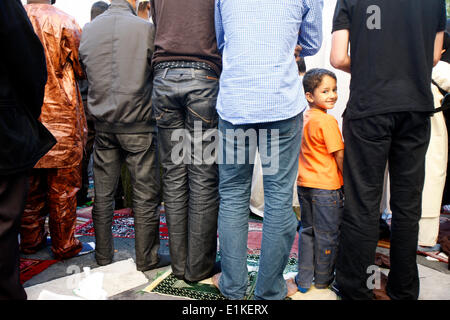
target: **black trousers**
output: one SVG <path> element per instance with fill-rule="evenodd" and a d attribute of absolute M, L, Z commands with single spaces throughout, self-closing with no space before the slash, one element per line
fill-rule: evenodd
<path fill-rule="evenodd" d="M 25 173 L 8 176 L 0 176 L 0 300 L 10 299 L 19 300 L 26 300 L 27 296 L 19 279 L 19 247 L 18 238 L 21 219 L 25 204 L 28 188 L 28 177 Z"/>
<path fill-rule="evenodd" d="M 343 299 L 372 299 L 373 295 L 372 267 L 375 263 L 375 254 L 379 233 L 380 202 L 382 196 L 384 172 L 388 160 L 391 186 L 391 198 L 390 202 L 392 214 L 390 258 L 391 266 L 387 286 L 387 293 L 393 299 L 417 299 L 419 294 L 419 282 L 416 258 L 418 235 L 418 225 L 421 215 L 421 205 L 425 171 L 425 156 L 430 136 L 430 119 L 426 113 L 400 112 L 349 120 L 344 115 L 343 132 L 345 141 L 344 176 L 345 204 L 336 270 L 336 278 Z"/>
<path fill-rule="evenodd" d="M 114 198 L 121 172 L 122 163 L 125 163 L 130 173 L 133 194 L 132 199 L 132 207 L 134 215 L 136 265 L 138 271 L 146 271 L 156 266 L 159 260 L 158 251 L 160 247 L 159 230 L 160 215 L 158 208 L 160 201 L 160 187 L 159 168 L 157 158 L 157 145 L 154 133 L 117 134 L 96 131 L 94 154 L 94 185 L 95 199 L 92 214 L 96 239 L 96 260 L 98 264 L 105 265 L 113 262 L 114 250 L 114 243 L 111 229 L 113 220 L 114 206 Z"/>
<path fill-rule="evenodd" d="M 89 187 L 89 175 L 88 168 L 91 156 L 93 152 L 94 147 L 95 135 L 95 123 L 90 116 L 86 114 L 88 130 L 88 135 L 82 162 L 82 181 L 81 188 L 77 194 L 77 205 L 80 206 L 84 205 L 86 202 L 92 200 L 88 197 Z M 123 198 L 124 193 L 121 176 L 115 193 L 114 199 L 115 203 L 115 209 L 121 209 L 125 206 Z M 86 110 L 87 106 L 87 101 L 83 99 L 83 103 Z M 126 200 L 131 201 L 130 198 Z"/>
<path fill-rule="evenodd" d="M 219 83 L 217 77 L 213 71 L 186 68 L 159 69 L 155 73 L 152 99 L 158 128 L 158 142 L 163 173 L 163 193 L 169 236 L 169 246 L 172 270 L 176 277 L 190 281 L 199 281 L 211 276 L 216 258 L 217 244 L 217 224 L 219 203 L 218 184 L 218 164 L 205 161 L 203 152 L 215 145 L 212 136 L 217 127 L 218 117 L 215 109 Z M 189 145 L 191 150 L 183 150 L 183 155 L 179 155 L 180 137 L 184 146 Z M 200 150 L 200 155 L 195 151 Z"/>

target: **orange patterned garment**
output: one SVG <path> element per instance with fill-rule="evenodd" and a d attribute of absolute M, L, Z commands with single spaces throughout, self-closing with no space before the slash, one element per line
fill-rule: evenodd
<path fill-rule="evenodd" d="M 42 43 L 45 51 L 48 75 L 43 106 L 40 121 L 57 139 L 57 144 L 36 164 L 35 168 L 69 168 L 79 165 L 82 159 L 83 151 L 87 136 L 87 124 L 77 80 L 85 77 L 78 56 L 78 51 L 81 35 L 81 30 L 75 19 L 54 6 L 47 4 L 28 4 L 25 8 L 35 31 Z"/>

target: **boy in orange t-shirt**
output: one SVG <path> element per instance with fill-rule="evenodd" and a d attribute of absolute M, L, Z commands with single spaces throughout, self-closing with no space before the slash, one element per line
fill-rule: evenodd
<path fill-rule="evenodd" d="M 299 172 L 297 181 L 299 198 L 301 209 L 301 226 L 299 240 L 298 273 L 291 283 L 295 282 L 299 291 L 305 293 L 311 286 L 314 280 L 314 286 L 319 289 L 327 288 L 332 282 L 334 278 L 334 269 L 338 245 L 339 229 L 343 212 L 343 180 L 342 176 L 344 145 L 337 121 L 332 115 L 327 114 L 327 109 L 332 109 L 337 101 L 336 75 L 332 72 L 324 69 L 311 69 L 304 75 L 303 82 L 304 90 L 310 109 L 305 112 L 303 132 L 299 162 Z"/>

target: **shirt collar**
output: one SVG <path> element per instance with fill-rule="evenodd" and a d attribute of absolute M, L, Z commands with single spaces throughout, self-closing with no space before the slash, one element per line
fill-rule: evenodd
<path fill-rule="evenodd" d="M 135 15 L 137 15 L 135 11 L 129 2 L 125 0 L 111 0 L 111 8 L 127 9 L 133 13 Z"/>

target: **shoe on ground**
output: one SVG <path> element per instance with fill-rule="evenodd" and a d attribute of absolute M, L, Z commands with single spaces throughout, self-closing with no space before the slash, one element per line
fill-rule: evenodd
<path fill-rule="evenodd" d="M 310 288 L 309 287 L 307 288 L 302 287 L 298 284 L 297 279 L 297 277 L 295 277 L 293 278 L 293 282 L 294 282 L 296 286 L 298 291 L 304 294 L 305 293 L 308 291 L 309 291 Z"/>
<path fill-rule="evenodd" d="M 148 267 L 141 268 L 137 268 L 138 271 L 142 271 L 143 272 L 152 270 L 160 268 L 167 266 L 171 264 L 171 260 L 170 255 L 164 254 L 158 254 L 159 259 L 158 263 L 152 266 Z"/>
<path fill-rule="evenodd" d="M 334 282 L 330 285 L 330 290 L 332 291 L 336 294 L 338 298 L 342 299 L 342 295 L 341 295 L 339 286 L 336 281 L 332 281 Z"/>
<path fill-rule="evenodd" d="M 79 256 L 83 255 L 88 254 L 95 251 L 95 242 L 82 242 L 82 247 L 81 251 L 76 255 Z"/>
<path fill-rule="evenodd" d="M 41 242 L 35 246 L 33 247 L 27 248 L 23 248 L 19 243 L 19 249 L 21 253 L 28 255 L 34 254 L 43 249 L 49 245 L 51 245 L 51 241 L 49 244 L 48 239 L 48 232 L 45 232 Z"/>

